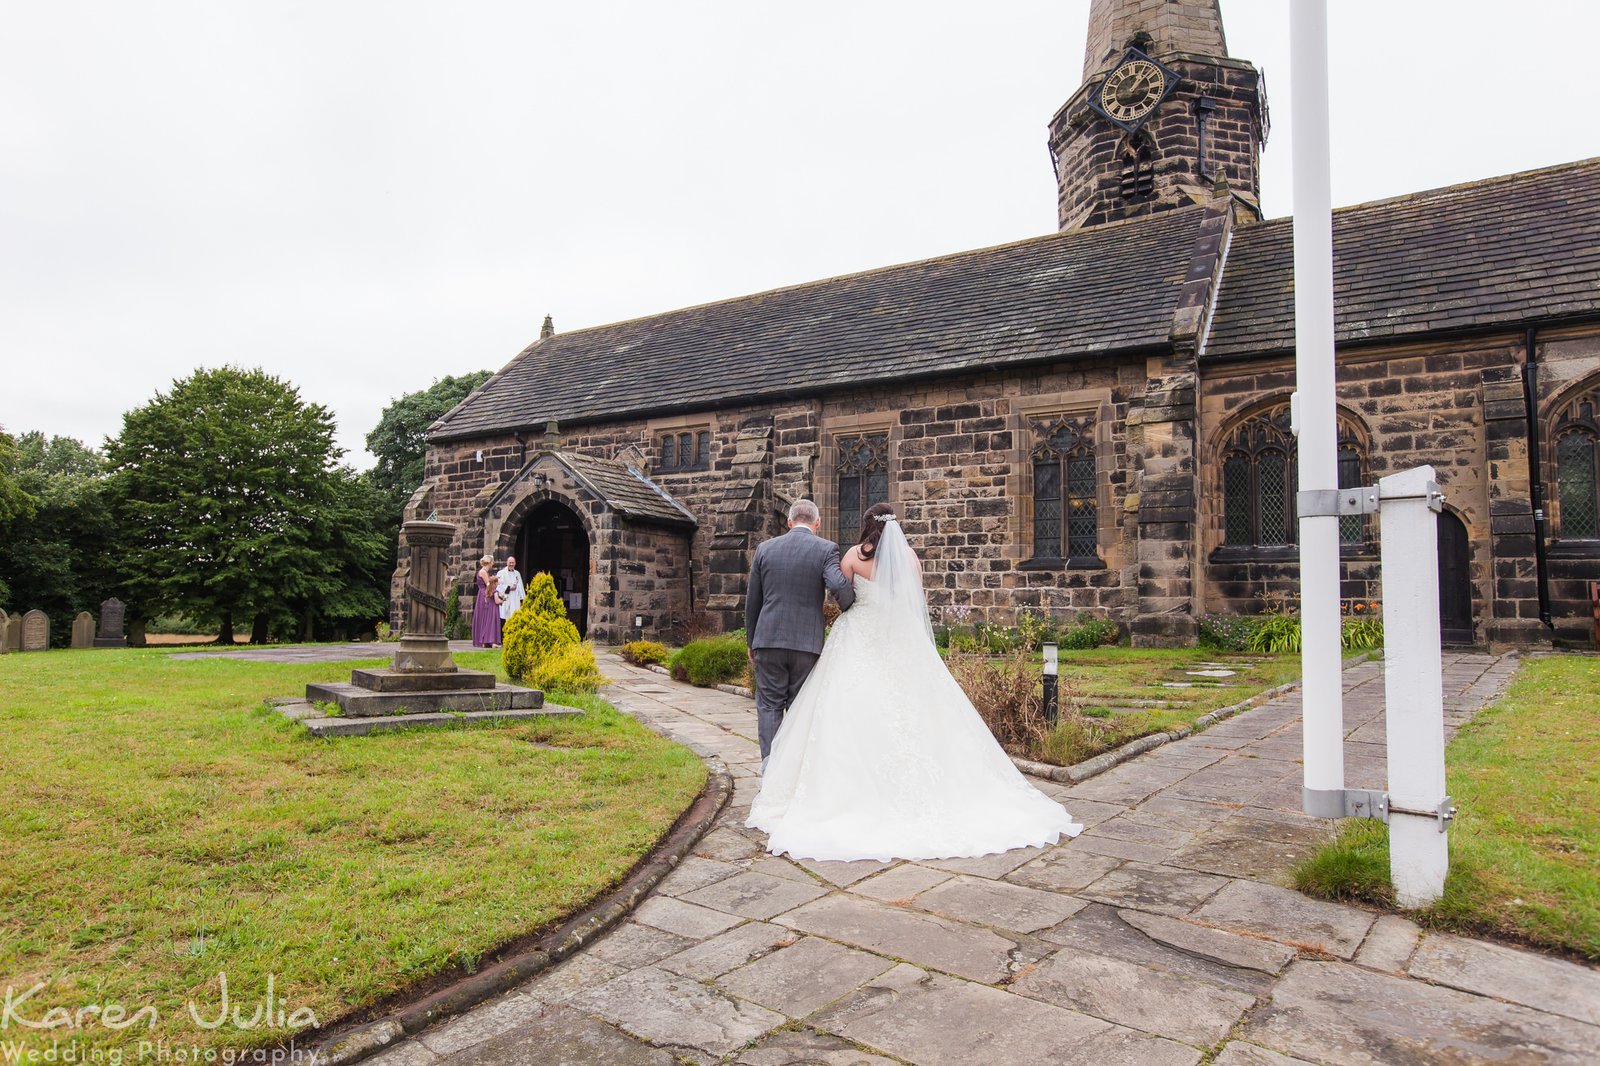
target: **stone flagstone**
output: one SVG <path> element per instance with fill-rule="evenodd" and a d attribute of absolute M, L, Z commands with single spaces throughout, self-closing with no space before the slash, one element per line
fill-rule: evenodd
<path fill-rule="evenodd" d="M 1195 921 L 1264 936 L 1284 944 L 1320 951 L 1347 959 L 1353 956 L 1376 918 L 1374 914 L 1355 908 L 1312 899 L 1290 890 L 1248 881 L 1231 881 L 1191 916 Z"/>
<path fill-rule="evenodd" d="M 647 965 L 606 983 L 573 1000 L 573 1005 L 604 1018 L 635 1037 L 659 1045 L 678 1045 L 697 1049 L 721 1057 L 787 1021 L 783 1015 L 751 1003 L 734 999 L 695 980 Z"/>
<path fill-rule="evenodd" d="M 1087 905 L 1087 901 L 1070 896 L 1009 883 L 962 875 L 945 882 L 919 895 L 914 902 L 918 909 L 962 921 L 1022 932 L 1034 932 L 1058 924 Z"/>
<path fill-rule="evenodd" d="M 635 911 L 636 921 L 688 938 L 700 939 L 712 936 L 740 923 L 740 918 L 670 897 L 656 896 L 645 901 Z"/>
<path fill-rule="evenodd" d="M 764 853 L 765 837 L 742 824 L 758 786 L 753 706 L 743 697 L 670 683 L 607 655 L 604 670 L 623 681 L 607 693 L 620 708 L 726 764 L 740 781 L 717 826 L 618 929 L 552 970 L 377 1057 L 380 1066 L 686 1063 L 737 1062 L 752 1066 L 1050 1062 L 1086 1066 L 1193 1066 L 1211 1048 L 1216 1066 L 1594 1061 L 1594 970 L 1461 938 L 1426 936 L 1404 919 L 1314 900 L 1252 878 L 1283 882 L 1290 857 L 1332 827 L 1299 813 L 1297 693 L 1287 694 L 1193 737 L 1164 746 L 1081 786 L 1038 783 L 1096 831 L 1060 845 L 975 858 L 908 862 L 798 862 Z M 1383 783 L 1381 667 L 1370 662 L 1344 672 L 1350 772 Z M 1455 725 L 1503 687 L 1512 667 L 1493 657 L 1451 656 L 1444 679 Z M 1305 956 L 1314 951 L 1356 961 L 1329 963 Z"/>
<path fill-rule="evenodd" d="M 780 924 L 886 955 L 983 982 L 997 982 L 1007 974 L 1007 961 L 1018 944 L 986 929 L 979 929 L 915 911 L 899 909 L 870 900 L 835 894 L 804 906 L 779 918 Z"/>
<path fill-rule="evenodd" d="M 1225 932 L 1178 919 L 1131 910 L 1120 910 L 1117 915 L 1123 922 L 1154 940 L 1190 954 L 1198 955 L 1229 966 L 1251 969 L 1270 974 L 1277 974 L 1297 955 L 1294 949 L 1269 941 Z"/>
<path fill-rule="evenodd" d="M 748 918 L 767 919 L 826 894 L 827 890 L 815 884 L 807 884 L 762 873 L 746 872 L 726 879 L 682 896 L 685 901 Z"/>
<path fill-rule="evenodd" d="M 1416 980 L 1380 974 L 1346 964 L 1301 961 L 1293 964 L 1274 988 L 1271 1003 L 1251 1019 L 1241 1035 L 1252 1042 L 1331 1066 L 1367 1066 L 1394 1063 L 1538 1063 L 1542 1066 L 1593 1066 L 1600 1043 L 1600 1027 Z"/>
<path fill-rule="evenodd" d="M 658 965 L 663 969 L 697 979 L 712 979 L 794 942 L 798 936 L 793 930 L 763 922 L 750 922 L 709 939 L 701 941 L 695 946 L 661 960 Z"/>
<path fill-rule="evenodd" d="M 1425 935 L 1410 962 L 1410 975 L 1441 985 L 1495 997 L 1600 1027 L 1600 971 L 1530 952 L 1444 934 Z M 1600 1059 L 1600 1043 L 1596 1044 L 1596 1056 Z"/>
<path fill-rule="evenodd" d="M 735 1061 L 735 1066 L 877 1066 L 901 1066 L 894 1060 L 862 1051 L 857 1046 L 836 1036 L 804 1029 L 799 1031 L 782 1030 L 765 1037 Z"/>
<path fill-rule="evenodd" d="M 893 961 L 813 937 L 805 937 L 797 942 L 722 976 L 717 983 L 728 991 L 793 1018 L 801 1018 L 836 1000 L 891 968 Z"/>
<path fill-rule="evenodd" d="M 1018 993 L 1161 1036 L 1203 1046 L 1218 1043 L 1257 999 L 1252 995 L 1229 990 L 1110 957 L 1083 952 L 1062 951 L 1020 976 L 1011 987 Z"/>
<path fill-rule="evenodd" d="M 901 964 L 850 997 L 811 1019 L 813 1025 L 922 1066 L 970 1066 L 977 1063 L 1048 1063 L 1059 1066 L 1189 1066 L 1201 1059 L 1198 1049 L 1154 1038 L 1072 1011 L 982 985 L 936 974 Z"/>

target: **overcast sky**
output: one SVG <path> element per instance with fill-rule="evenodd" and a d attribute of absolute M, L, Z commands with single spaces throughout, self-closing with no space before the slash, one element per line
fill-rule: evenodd
<path fill-rule="evenodd" d="M 367 465 L 361 442 L 388 401 L 446 374 L 501 367 L 535 336 L 546 312 L 562 331 L 1054 231 L 1055 196 L 1044 126 L 1079 84 L 1088 0 L 879 0 L 457 3 L 234 0 L 4 0 L 0 45 L 0 427 L 76 436 L 94 444 L 120 430 L 121 414 L 201 365 L 260 365 L 333 409 L 352 462 Z M 1589 46 L 1600 37 L 1600 5 L 1582 0 L 1332 0 L 1334 203 L 1348 204 L 1600 154 Z M 1273 122 L 1262 178 L 1268 215 L 1291 213 L 1288 21 L 1286 0 L 1223 0 L 1229 50 L 1265 69 Z"/>

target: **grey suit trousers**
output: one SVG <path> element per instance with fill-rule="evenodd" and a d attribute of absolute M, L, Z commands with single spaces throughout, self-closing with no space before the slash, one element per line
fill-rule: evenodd
<path fill-rule="evenodd" d="M 766 760 L 787 710 L 819 658 L 818 653 L 782 648 L 758 648 L 754 650 L 756 704 L 758 716 L 758 733 L 761 759 Z"/>

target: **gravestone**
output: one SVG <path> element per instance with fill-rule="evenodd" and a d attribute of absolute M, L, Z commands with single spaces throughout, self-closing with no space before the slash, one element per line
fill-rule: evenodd
<path fill-rule="evenodd" d="M 47 614 L 36 609 L 28 612 L 22 618 L 22 635 L 20 645 L 21 650 L 27 652 L 48 650 L 49 642 L 49 620 Z"/>
<path fill-rule="evenodd" d="M 6 654 L 13 650 L 10 641 L 9 616 L 3 609 L 0 609 L 0 654 Z"/>
<path fill-rule="evenodd" d="M 6 624 L 7 635 L 6 640 L 7 647 L 13 652 L 22 652 L 22 617 L 18 615 L 10 615 Z"/>
<path fill-rule="evenodd" d="M 114 597 L 106 600 L 100 606 L 99 628 L 94 640 L 94 647 L 126 647 L 128 643 L 124 632 L 125 606 L 119 599 Z"/>
<path fill-rule="evenodd" d="M 95 625 L 93 617 L 86 611 L 75 616 L 71 632 L 71 649 L 87 649 L 94 647 L 94 639 Z"/>

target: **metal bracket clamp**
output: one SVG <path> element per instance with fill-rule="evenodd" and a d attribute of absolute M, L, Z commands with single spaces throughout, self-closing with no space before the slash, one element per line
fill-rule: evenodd
<path fill-rule="evenodd" d="M 1302 490 L 1297 493 L 1296 507 L 1299 517 L 1334 517 L 1375 513 L 1379 510 L 1379 490 L 1371 486 L 1341 489 L 1312 489 Z"/>
<path fill-rule="evenodd" d="M 1304 813 L 1314 817 L 1329 818 L 1369 818 L 1387 822 L 1389 813 L 1389 798 L 1386 792 L 1374 790 L 1348 789 L 1321 789 L 1302 788 Z"/>
<path fill-rule="evenodd" d="M 1451 797 L 1446 795 L 1433 810 L 1415 810 L 1407 808 L 1390 808 L 1392 813 L 1398 813 L 1423 817 L 1432 817 L 1437 820 L 1439 833 L 1447 832 L 1458 810 Z"/>
<path fill-rule="evenodd" d="M 1439 485 L 1431 480 L 1426 483 L 1422 495 L 1388 495 L 1380 497 L 1383 502 L 1398 500 L 1424 499 L 1430 511 L 1437 512 L 1442 512 L 1445 497 Z"/>

